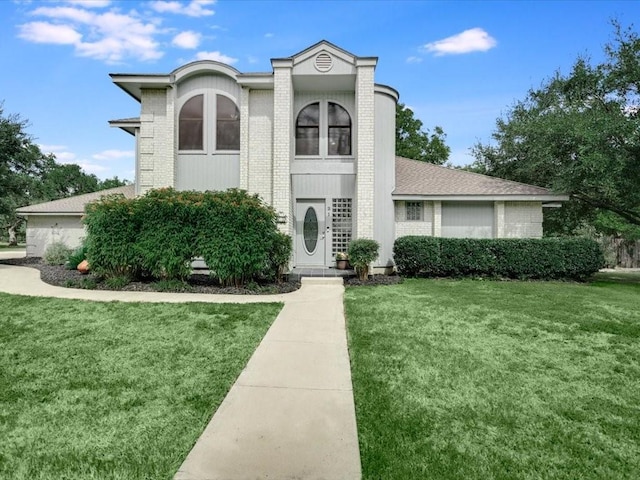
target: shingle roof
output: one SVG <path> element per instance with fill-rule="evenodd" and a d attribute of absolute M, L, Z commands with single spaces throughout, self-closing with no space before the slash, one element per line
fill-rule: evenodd
<path fill-rule="evenodd" d="M 85 205 L 92 201 L 97 200 L 106 195 L 121 194 L 128 198 L 135 198 L 135 185 L 127 185 L 123 186 L 99 191 L 38 204 L 22 207 L 15 210 L 20 214 L 80 214 L 84 213 Z"/>
<path fill-rule="evenodd" d="M 506 180 L 466 171 L 449 168 L 396 156 L 396 185 L 393 195 L 442 196 L 555 196 L 559 201 L 567 197 L 557 195 L 545 188 Z"/>

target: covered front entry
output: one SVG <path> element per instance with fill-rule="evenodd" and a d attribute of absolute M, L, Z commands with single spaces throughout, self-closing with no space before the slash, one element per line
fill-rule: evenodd
<path fill-rule="evenodd" d="M 295 210 L 295 257 L 297 266 L 326 266 L 326 254 L 328 250 L 328 245 L 329 240 L 326 209 L 324 199 L 316 199 L 312 200 L 297 200 Z"/>

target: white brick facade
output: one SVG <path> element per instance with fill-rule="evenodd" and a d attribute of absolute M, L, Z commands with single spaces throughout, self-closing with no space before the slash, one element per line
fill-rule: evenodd
<path fill-rule="evenodd" d="M 434 226 L 433 217 L 434 213 L 433 202 L 422 202 L 422 221 L 410 221 L 406 220 L 406 202 L 402 201 L 399 201 L 395 203 L 395 238 L 397 238 L 408 235 L 414 235 L 433 236 L 433 224 Z"/>
<path fill-rule="evenodd" d="M 293 97 L 292 64 L 286 65 L 274 65 L 273 104 L 273 120 L 274 124 L 273 135 L 273 171 L 272 184 L 273 200 L 272 204 L 278 213 L 285 216 L 284 222 L 280 224 L 280 230 L 292 236 L 293 232 L 290 168 L 293 149 L 292 144 L 293 135 L 292 120 Z"/>
<path fill-rule="evenodd" d="M 138 163 L 137 194 L 143 194 L 152 188 L 173 187 L 175 183 L 175 128 L 173 92 L 169 89 L 142 89 L 139 144 L 138 149 Z"/>
<path fill-rule="evenodd" d="M 543 234 L 542 224 L 543 218 L 541 202 L 504 202 L 505 217 L 504 238 L 541 238 Z"/>
<path fill-rule="evenodd" d="M 267 90 L 252 90 L 249 99 L 249 106 L 250 116 L 248 122 L 249 137 L 248 142 L 248 182 L 247 190 L 251 193 L 257 193 L 268 204 L 273 204 L 272 178 L 273 162 L 274 130 L 273 126 L 274 108 L 273 91 Z"/>
<path fill-rule="evenodd" d="M 374 170 L 375 120 L 374 85 L 374 65 L 359 65 L 357 69 L 356 86 L 356 126 L 357 130 L 356 137 L 356 148 L 357 156 L 356 169 L 357 173 L 356 188 L 356 238 L 373 238 L 374 232 Z"/>

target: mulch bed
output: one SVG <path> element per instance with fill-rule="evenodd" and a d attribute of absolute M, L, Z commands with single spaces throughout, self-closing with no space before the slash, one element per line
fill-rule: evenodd
<path fill-rule="evenodd" d="M 221 286 L 216 279 L 204 274 L 193 274 L 184 283 L 174 282 L 170 285 L 165 282 L 159 282 L 155 279 L 135 280 L 120 288 L 115 288 L 102 278 L 92 273 L 82 274 L 76 270 L 68 270 L 64 266 L 50 265 L 45 264 L 40 257 L 21 257 L 23 258 L 6 259 L 0 260 L 0 263 L 19 266 L 33 267 L 39 270 L 42 281 L 51 285 L 72 288 L 85 288 L 101 290 L 113 290 L 151 292 L 156 291 L 176 292 L 176 291 L 193 293 L 250 295 L 261 294 L 279 294 L 292 292 L 300 288 L 300 282 L 284 282 L 280 283 L 264 282 L 255 282 L 242 288 Z M 396 275 L 376 275 L 363 282 L 356 278 L 345 279 L 345 286 L 378 285 L 390 285 L 400 283 L 403 279 Z"/>

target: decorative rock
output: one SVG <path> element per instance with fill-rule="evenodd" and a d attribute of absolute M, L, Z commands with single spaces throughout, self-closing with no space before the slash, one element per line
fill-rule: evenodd
<path fill-rule="evenodd" d="M 85 274 L 87 274 L 88 273 L 90 269 L 88 261 L 86 259 L 84 260 L 78 264 L 77 269 L 80 273 Z"/>

